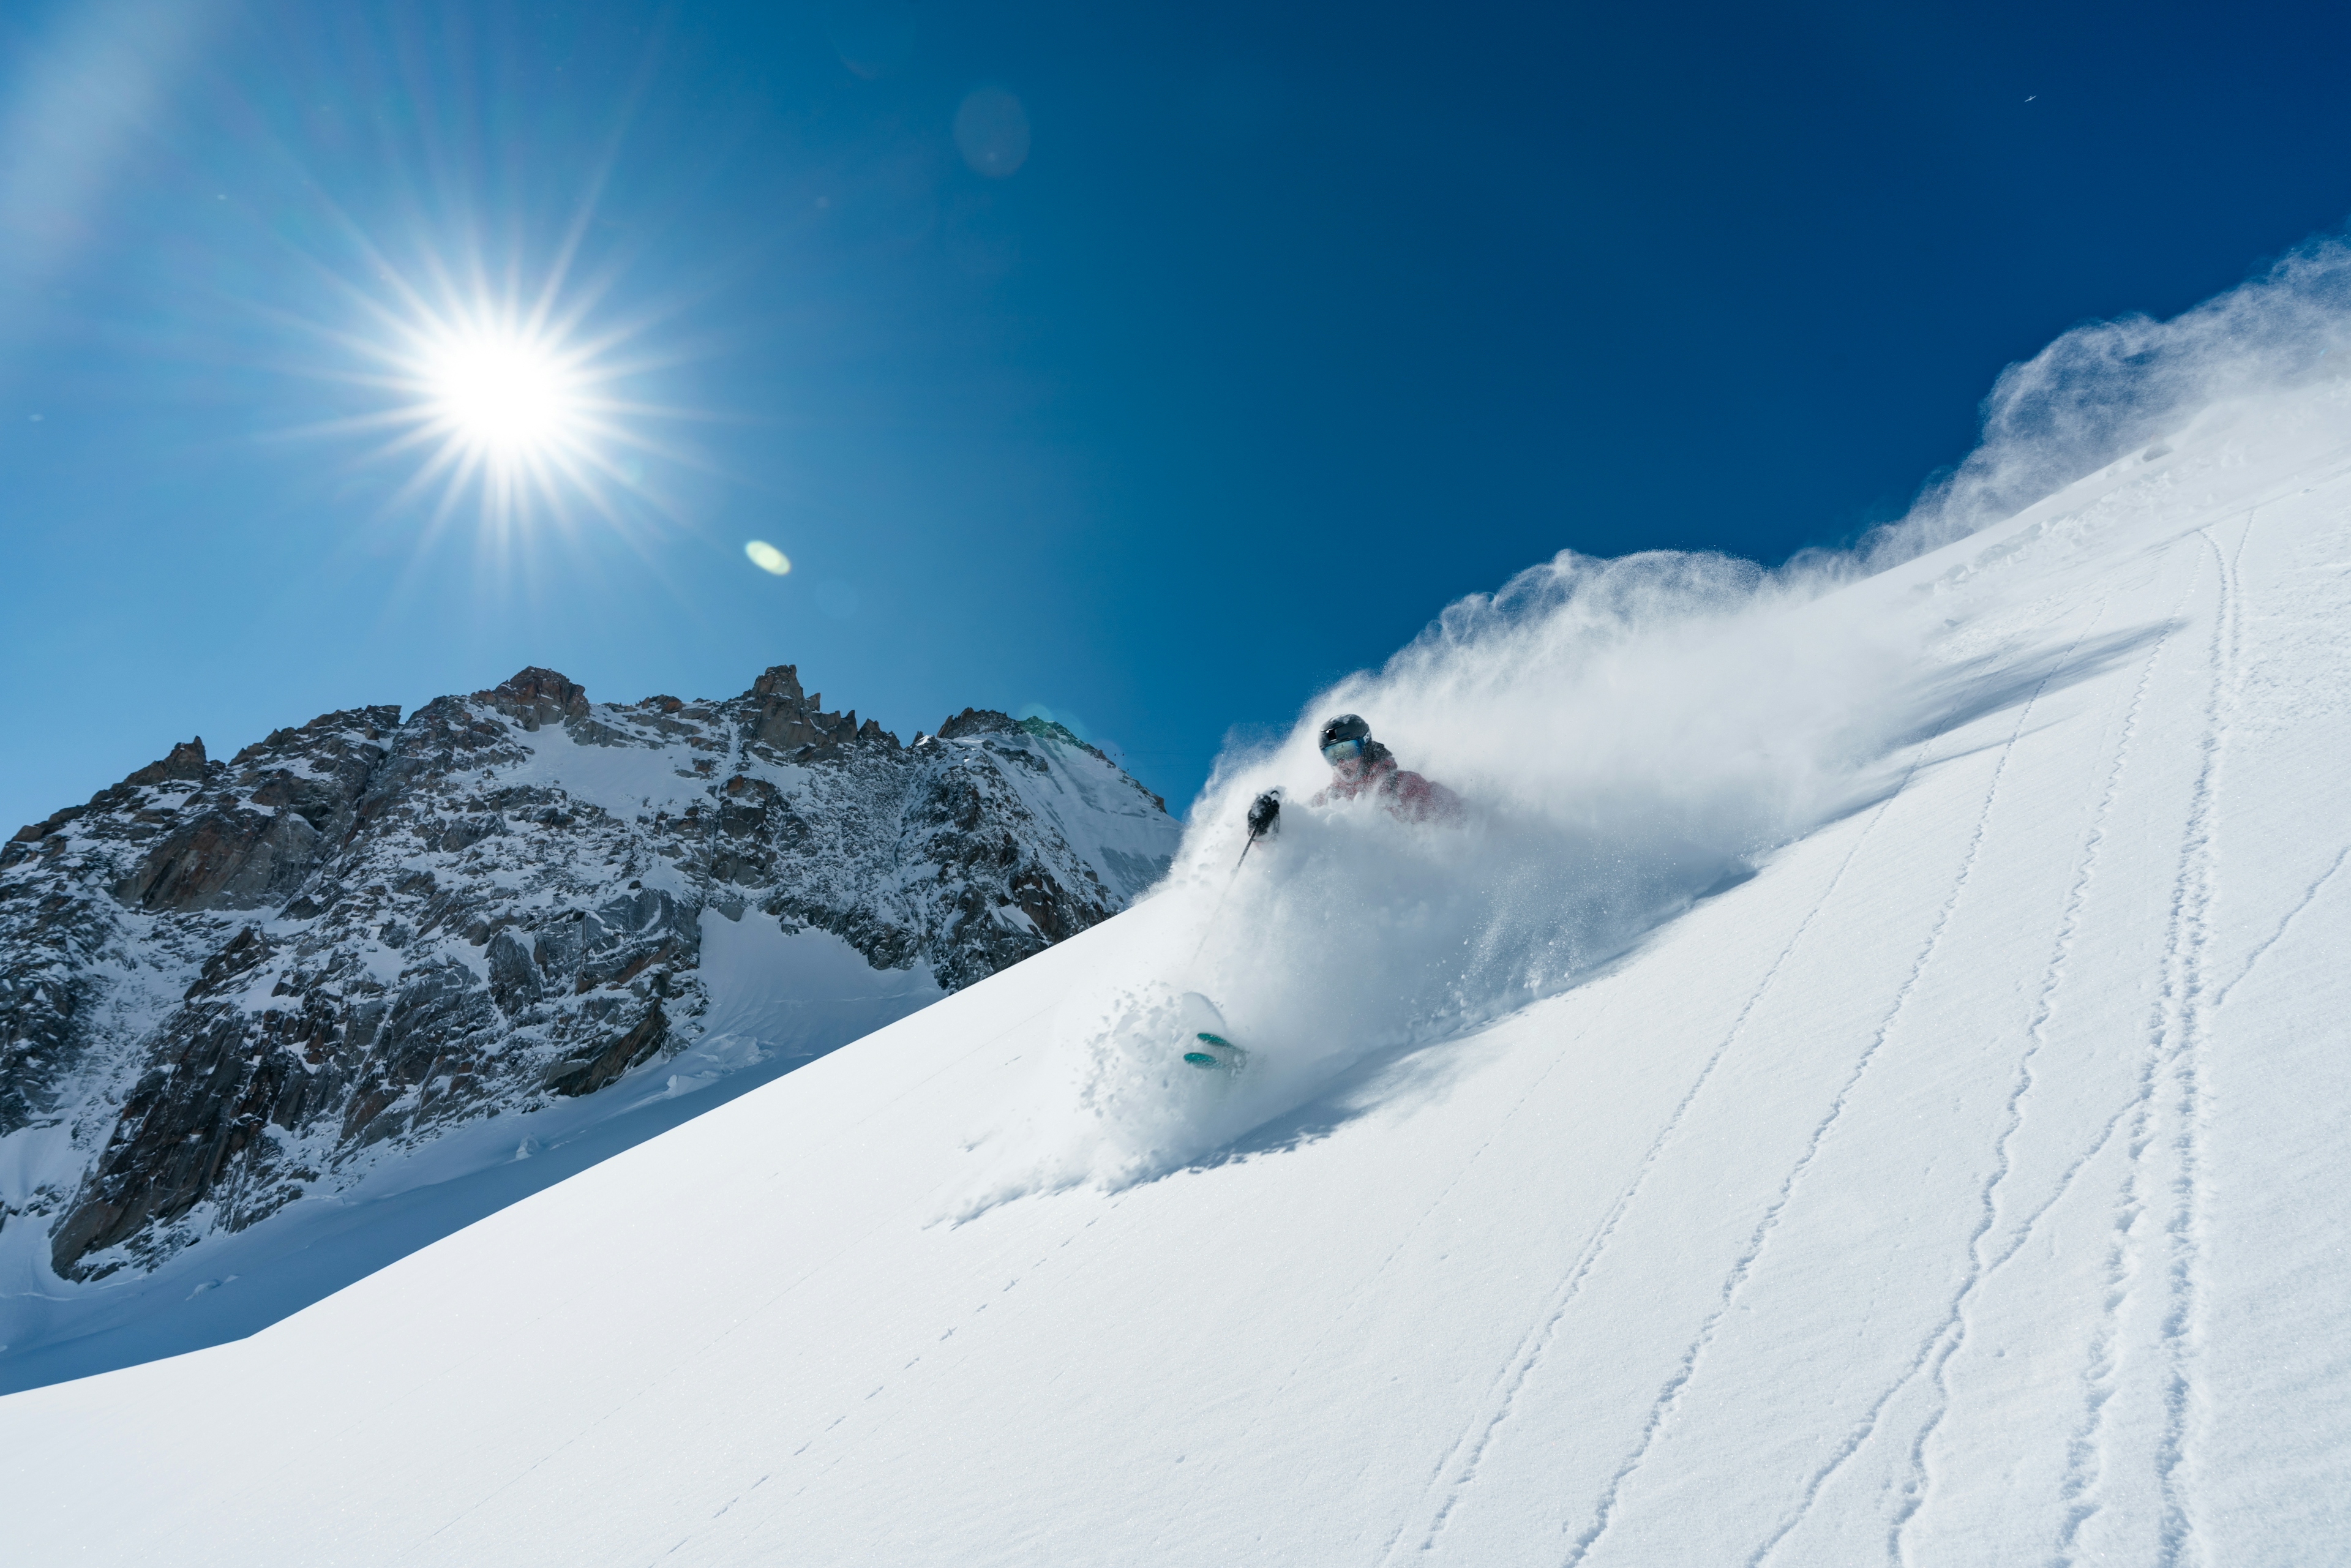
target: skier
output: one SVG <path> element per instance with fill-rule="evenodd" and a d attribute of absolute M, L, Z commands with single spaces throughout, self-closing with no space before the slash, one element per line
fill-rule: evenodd
<path fill-rule="evenodd" d="M 1388 747 L 1373 738 L 1367 722 L 1351 713 L 1334 717 L 1324 724 L 1317 740 L 1323 758 L 1334 769 L 1331 782 L 1309 800 L 1313 806 L 1353 800 L 1368 792 L 1401 821 L 1415 822 L 1458 822 L 1463 811 L 1460 799 L 1453 791 L 1413 771 L 1401 769 Z M 1262 840 L 1277 830 L 1280 802 L 1279 791 L 1270 790 L 1256 798 L 1247 817 L 1250 841 Z"/>

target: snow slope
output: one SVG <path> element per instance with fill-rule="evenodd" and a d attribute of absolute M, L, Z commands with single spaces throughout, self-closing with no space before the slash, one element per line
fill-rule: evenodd
<path fill-rule="evenodd" d="M 2343 1151 L 2351 738 L 2351 392 L 2333 382 L 2220 408 L 1991 529 L 1787 611 L 1812 624 L 1907 628 L 1918 678 L 1881 688 L 1883 758 L 1742 881 L 1660 882 L 1624 943 L 1592 946 L 1514 1003 L 1290 1077 L 1290 1110 L 1229 1136 L 1199 1074 L 1166 1086 L 1213 1152 L 1163 1160 L 1060 1161 L 1064 1144 L 1123 1124 L 1067 1087 L 1090 1082 L 1071 1001 L 1121 976 L 1177 980 L 1216 887 L 1187 884 L 475 1225 L 238 1343 L 0 1399 L 0 1507 L 14 1561 L 270 1564 L 1021 1563 L 2316 1563 L 2351 1542 L 2351 1185 Z"/>

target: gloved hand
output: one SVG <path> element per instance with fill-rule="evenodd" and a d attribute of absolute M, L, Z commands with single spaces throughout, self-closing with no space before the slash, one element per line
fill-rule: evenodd
<path fill-rule="evenodd" d="M 1253 841 L 1267 838 L 1277 830 L 1280 805 L 1280 791 L 1276 789 L 1264 792 L 1255 799 L 1249 810 L 1247 819 L 1249 838 Z"/>

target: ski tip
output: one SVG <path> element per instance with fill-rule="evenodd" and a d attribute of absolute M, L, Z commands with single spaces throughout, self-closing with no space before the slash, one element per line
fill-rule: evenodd
<path fill-rule="evenodd" d="M 1219 1035 L 1207 1031 L 1197 1031 L 1195 1036 L 1198 1048 L 1185 1052 L 1184 1059 L 1187 1063 L 1206 1069 L 1213 1068 L 1237 1071 L 1245 1061 L 1247 1053 Z"/>

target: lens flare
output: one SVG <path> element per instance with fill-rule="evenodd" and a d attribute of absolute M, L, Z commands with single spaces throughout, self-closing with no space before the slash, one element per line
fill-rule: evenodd
<path fill-rule="evenodd" d="M 746 555 L 756 566 L 768 572 L 779 576 L 788 574 L 791 569 L 791 564 L 784 552 L 766 541 L 755 539 L 747 542 L 744 548 Z"/>

